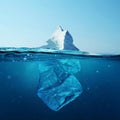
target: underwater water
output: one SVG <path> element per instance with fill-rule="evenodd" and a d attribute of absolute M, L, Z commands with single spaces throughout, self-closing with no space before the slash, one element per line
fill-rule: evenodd
<path fill-rule="evenodd" d="M 81 120 L 120 120 L 120 56 L 103 56 L 87 55 L 69 54 L 49 52 L 43 52 L 9 51 L 0 51 L 0 120 L 22 120 L 26 119 L 31 120 Z M 51 93 L 51 88 L 49 89 L 45 87 L 46 93 L 44 94 L 39 90 L 43 90 L 40 85 L 41 80 L 47 79 L 47 78 L 51 80 L 55 78 L 54 73 L 53 71 L 58 71 L 58 78 L 63 77 L 65 79 L 59 79 L 62 80 L 68 81 L 67 84 L 63 84 L 62 88 L 61 87 L 55 89 L 56 94 L 58 94 L 58 89 L 62 90 L 60 94 L 64 92 L 66 96 L 67 95 L 63 89 L 61 89 L 67 86 L 76 88 L 76 84 L 77 86 L 77 90 L 79 90 L 79 94 L 75 99 L 70 102 L 71 97 L 66 98 L 64 102 L 69 102 L 65 107 L 63 103 L 62 105 L 60 100 L 57 104 L 60 109 L 54 108 L 56 111 L 52 110 L 53 106 L 49 105 L 50 100 L 53 104 L 56 98 L 51 98 L 55 94 L 53 90 Z M 69 84 L 71 80 L 70 78 L 76 82 L 73 85 Z M 60 85 L 58 83 L 51 87 L 55 88 Z M 42 98 L 37 94 L 41 92 L 43 97 Z M 44 97 L 50 94 L 50 99 Z M 61 66 L 61 62 L 63 67 L 59 69 L 61 67 L 56 67 L 57 65 Z M 48 78 L 46 75 L 53 72 L 53 74 L 50 74 Z M 48 71 L 43 74 L 44 69 Z M 75 89 L 73 89 L 72 92 L 76 92 Z M 60 77 L 60 73 L 64 72 Z M 72 91 L 68 90 L 67 93 Z M 41 84 L 44 86 L 47 84 Z M 46 101 L 48 102 L 44 102 L 44 98 Z M 50 69 L 46 68 L 49 67 Z M 60 63 L 57 62 L 60 61 Z"/>

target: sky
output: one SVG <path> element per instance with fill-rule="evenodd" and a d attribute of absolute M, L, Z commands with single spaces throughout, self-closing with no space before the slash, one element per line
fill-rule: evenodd
<path fill-rule="evenodd" d="M 55 31 L 58 25 L 61 25 L 64 29 L 69 31 L 73 37 L 74 41 L 74 43 L 80 50 L 92 52 L 97 53 L 120 53 L 120 0 L 0 0 L 0 47 L 37 47 L 42 45 L 46 43 L 44 42 L 49 39 L 54 31 Z"/>

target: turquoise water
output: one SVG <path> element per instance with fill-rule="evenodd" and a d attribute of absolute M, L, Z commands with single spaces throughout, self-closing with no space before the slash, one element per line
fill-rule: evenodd
<path fill-rule="evenodd" d="M 65 119 L 74 120 L 108 120 L 106 119 L 113 120 L 119 120 L 120 118 L 120 61 L 120 57 L 110 56 L 100 56 L 76 55 L 72 55 L 56 53 L 31 53 L 7 52 L 1 52 L 0 57 L 0 114 L 0 120 L 19 120 L 23 119 L 36 120 L 67 120 Z M 58 60 L 60 59 L 68 59 L 72 60 L 72 59 L 80 61 L 81 69 L 78 73 L 74 74 L 79 81 L 83 87 L 83 91 L 81 95 L 76 99 L 58 111 L 56 112 L 49 109 L 37 95 L 37 91 L 39 86 L 39 61 L 51 61 L 53 64 L 53 60 Z"/>

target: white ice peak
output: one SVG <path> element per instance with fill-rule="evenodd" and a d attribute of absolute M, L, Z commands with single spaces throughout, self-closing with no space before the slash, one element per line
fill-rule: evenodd
<path fill-rule="evenodd" d="M 66 31 L 61 28 L 63 27 L 59 26 L 58 27 L 54 33 L 53 34 L 50 40 L 56 44 L 58 46 L 55 46 L 61 50 L 65 49 L 64 48 L 64 42 Z"/>
<path fill-rule="evenodd" d="M 62 50 L 77 50 L 79 49 L 75 47 L 73 43 L 73 39 L 71 35 L 67 30 L 63 30 L 61 26 L 58 26 L 56 30 L 51 37 L 47 42 L 48 44 L 44 46 L 41 47 L 44 48 L 49 49 Z"/>

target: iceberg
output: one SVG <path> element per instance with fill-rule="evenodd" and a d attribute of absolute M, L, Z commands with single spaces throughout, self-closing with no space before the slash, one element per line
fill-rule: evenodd
<path fill-rule="evenodd" d="M 64 29 L 60 26 L 58 26 L 58 27 L 51 37 L 46 41 L 47 44 L 40 47 L 41 48 L 46 49 L 61 50 L 70 50 L 79 51 L 79 49 L 75 46 L 73 42 L 74 42 L 73 39 L 73 38 L 69 31 L 67 30 L 62 30 Z"/>
<path fill-rule="evenodd" d="M 27 47 L 17 48 L 14 47 L 10 48 L 0 48 L 1 54 L 2 52 L 4 56 L 1 57 L 1 60 L 4 61 L 4 59 L 14 62 L 21 61 L 27 62 L 32 61 L 36 61 L 38 62 L 39 72 L 39 80 L 37 92 L 38 97 L 51 109 L 55 111 L 59 110 L 69 103 L 76 99 L 82 92 L 83 91 L 82 86 L 76 75 L 81 69 L 80 61 L 74 57 L 78 55 L 84 54 L 74 45 L 74 41 L 73 38 L 68 30 L 62 30 L 64 29 L 60 26 L 59 26 L 52 36 L 47 40 L 47 44 L 40 47 L 34 48 L 25 48 Z"/>
<path fill-rule="evenodd" d="M 82 86 L 78 79 L 75 76 L 75 74 L 81 70 L 80 64 L 79 60 L 75 59 L 63 59 L 57 60 L 57 59 L 53 61 L 43 61 L 40 63 L 39 64 L 39 86 L 37 95 L 41 98 L 44 103 L 51 109 L 55 111 L 57 111 L 61 109 L 63 107 L 77 98 L 82 92 Z"/>

